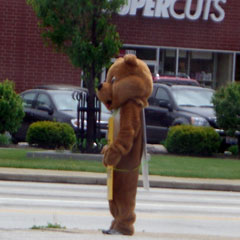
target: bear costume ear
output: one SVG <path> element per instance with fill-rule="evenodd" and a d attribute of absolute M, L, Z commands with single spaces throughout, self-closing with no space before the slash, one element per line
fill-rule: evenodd
<path fill-rule="evenodd" d="M 138 66 L 137 57 L 135 55 L 131 54 L 128 54 L 124 56 L 124 61 L 125 63 L 130 65 L 133 66 Z"/>

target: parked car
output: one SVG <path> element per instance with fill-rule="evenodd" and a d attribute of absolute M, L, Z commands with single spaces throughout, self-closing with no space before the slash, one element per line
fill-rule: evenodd
<path fill-rule="evenodd" d="M 196 80 L 189 77 L 183 76 L 163 76 L 158 74 L 154 74 L 156 75 L 153 75 L 153 82 L 156 83 L 161 83 L 171 85 L 187 85 L 196 86 L 200 86 L 199 82 Z"/>
<path fill-rule="evenodd" d="M 160 84 L 156 83 L 153 88 L 153 92 L 149 100 L 149 107 L 146 108 L 145 111 L 147 130 L 147 138 L 148 142 L 158 143 L 166 139 L 169 127 L 177 125 L 186 124 L 197 126 L 210 126 L 214 128 L 221 134 L 223 132 L 217 128 L 215 112 L 214 113 L 213 105 L 211 102 L 212 97 L 214 93 L 214 90 L 197 86 L 175 85 L 170 86 L 165 84 Z"/>
<path fill-rule="evenodd" d="M 43 85 L 33 89 L 24 91 L 19 95 L 22 97 L 25 116 L 23 120 L 22 124 L 18 131 L 12 135 L 12 139 L 14 143 L 25 141 L 26 136 L 28 128 L 33 122 L 46 120 L 51 121 L 55 121 L 67 123 L 72 126 L 76 133 L 78 128 L 77 119 L 77 109 L 78 101 L 74 100 L 72 96 L 73 92 L 77 90 L 78 91 L 87 93 L 87 89 L 73 86 L 63 85 Z M 110 113 L 102 103 L 101 106 L 101 118 L 100 127 L 101 137 L 105 137 L 107 130 L 108 120 Z M 84 124 L 86 129 L 86 121 Z"/>

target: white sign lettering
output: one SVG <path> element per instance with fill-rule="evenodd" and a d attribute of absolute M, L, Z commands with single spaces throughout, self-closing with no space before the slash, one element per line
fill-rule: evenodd
<path fill-rule="evenodd" d="M 215 22 L 220 22 L 224 20 L 225 16 L 225 12 L 221 4 L 226 4 L 228 0 L 197 0 L 196 9 L 191 10 L 192 4 L 192 0 L 185 0 L 185 6 L 184 11 L 180 13 L 176 11 L 175 6 L 179 0 L 127 0 L 127 4 L 123 6 L 119 12 L 119 15 L 130 15 L 134 16 L 137 14 L 137 10 L 143 9 L 142 14 L 143 16 L 148 17 L 163 18 L 167 19 L 171 17 L 177 20 L 189 19 L 194 21 L 201 18 L 206 21 L 210 19 Z M 214 9 L 214 13 L 210 13 L 210 8 Z"/>

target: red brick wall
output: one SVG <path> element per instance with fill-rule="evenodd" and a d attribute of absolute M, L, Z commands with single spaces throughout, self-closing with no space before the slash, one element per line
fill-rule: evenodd
<path fill-rule="evenodd" d="M 80 85 L 80 70 L 73 68 L 67 57 L 55 52 L 50 48 L 44 46 L 37 24 L 37 20 L 34 13 L 31 8 L 27 5 L 25 0 L 1 0 L 0 29 L 0 80 L 9 79 L 15 81 L 17 92 L 42 84 L 51 83 L 64 83 Z M 147 18 L 143 17 L 139 14 L 133 17 L 126 17 L 116 16 L 112 19 L 118 25 L 117 28 L 124 44 L 132 44 L 192 48 L 208 49 L 231 50 L 240 51 L 240 27 L 239 23 L 240 17 L 240 0 L 227 0 L 227 4 L 223 5 L 226 15 L 224 21 L 219 23 L 201 20 L 195 21 L 183 20 Z"/>
<path fill-rule="evenodd" d="M 44 46 L 43 41 L 37 26 L 37 20 L 31 8 L 27 5 L 25 0 L 1 0 L 0 29 L 0 81 L 1 81 L 7 78 L 14 81 L 16 85 L 16 90 L 19 92 L 23 90 L 28 89 L 41 84 L 52 83 L 60 83 L 80 85 L 80 70 L 73 67 L 67 57 L 55 52 L 50 48 Z"/>
<path fill-rule="evenodd" d="M 193 48 L 208 49 L 231 50 L 240 51 L 240 0 L 227 0 L 227 4 L 221 4 L 225 11 L 225 18 L 222 22 L 216 23 L 210 20 L 206 21 L 200 19 L 196 21 L 184 20 L 176 20 L 172 18 L 167 19 L 159 18 L 148 18 L 142 16 L 139 9 L 137 16 L 115 16 L 114 21 L 118 26 L 117 28 L 124 43 L 133 44 L 139 44 L 161 46 L 178 47 Z"/>

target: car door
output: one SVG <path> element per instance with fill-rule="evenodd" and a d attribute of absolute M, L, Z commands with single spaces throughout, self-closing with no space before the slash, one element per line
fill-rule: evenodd
<path fill-rule="evenodd" d="M 149 142 L 158 142 L 163 140 L 166 138 L 168 130 L 168 126 L 170 125 L 172 120 L 173 120 L 171 111 L 171 103 L 172 103 L 170 94 L 169 93 L 164 87 L 159 86 L 155 91 L 155 95 L 151 97 L 151 101 L 149 103 L 149 107 L 145 109 L 146 118 L 147 132 L 147 137 Z"/>
<path fill-rule="evenodd" d="M 52 101 L 49 96 L 45 93 L 39 93 L 36 99 L 36 103 L 34 113 L 33 111 L 33 115 L 34 121 L 53 121 L 54 119 L 53 112 L 54 114 L 54 106 Z"/>

